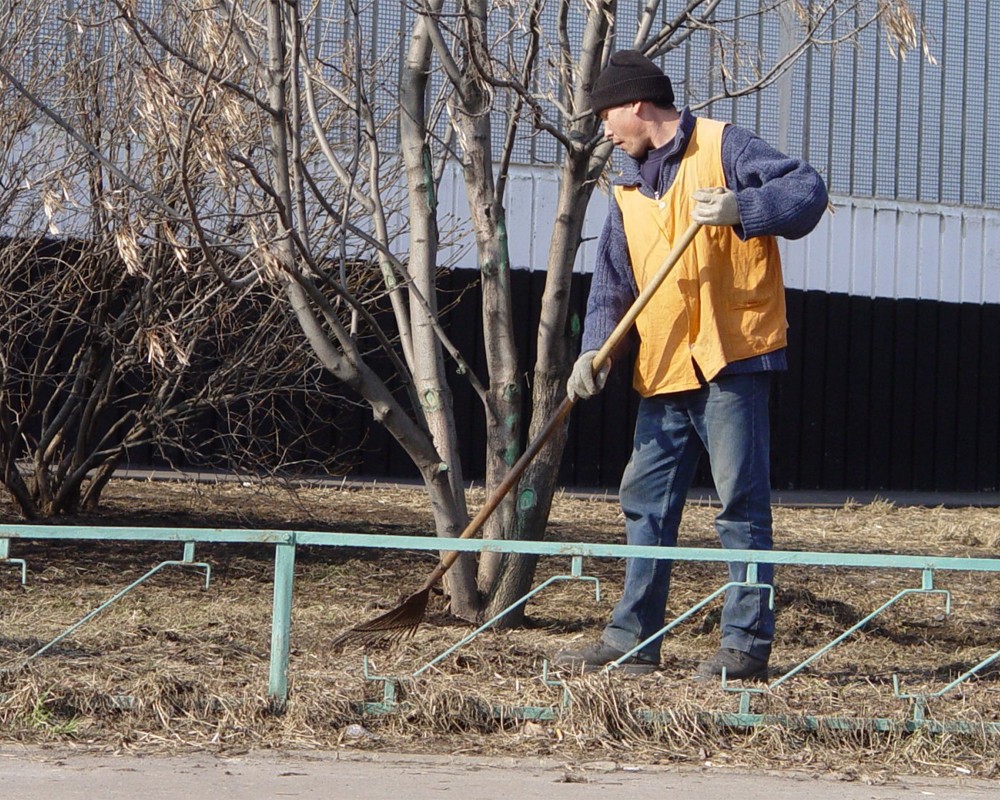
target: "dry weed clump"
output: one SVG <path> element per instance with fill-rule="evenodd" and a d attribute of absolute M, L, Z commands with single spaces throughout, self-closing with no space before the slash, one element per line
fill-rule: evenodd
<path fill-rule="evenodd" d="M 772 661 L 772 687 L 750 696 L 750 711 L 784 723 L 749 729 L 723 724 L 740 709 L 740 694 L 689 679 L 697 662 L 718 645 L 719 603 L 714 603 L 667 635 L 660 672 L 638 678 L 612 674 L 567 678 L 562 686 L 543 679 L 545 663 L 556 651 L 597 637 L 621 589 L 622 562 L 588 559 L 583 570 L 602 584 L 599 602 L 589 581 L 558 581 L 529 602 L 524 629 L 488 631 L 444 659 L 436 659 L 469 631 L 445 615 L 444 598 L 435 598 L 427 621 L 414 637 L 391 649 L 332 651 L 328 643 L 348 626 L 396 603 L 434 566 L 434 554 L 300 548 L 297 560 L 288 702 L 280 709 L 268 696 L 273 548 L 199 545 L 197 557 L 212 564 L 212 585 L 204 590 L 203 574 L 186 568 L 165 570 L 36 659 L 29 656 L 160 560 L 177 558 L 176 546 L 15 541 L 11 555 L 29 561 L 29 584 L 21 588 L 14 570 L 0 575 L 0 735 L 13 740 L 152 750 L 206 748 L 229 752 L 262 747 L 341 748 L 501 754 L 810 769 L 875 781 L 896 772 L 998 774 L 997 737 L 986 726 L 1000 720 L 1000 659 L 943 697 L 928 700 L 927 719 L 965 722 L 969 733 L 881 732 L 862 722 L 842 731 L 821 724 L 826 719 L 909 721 L 913 705 L 895 694 L 894 678 L 904 693 L 933 694 L 997 651 L 999 576 L 993 573 L 939 573 L 933 585 L 946 594 L 911 594 L 786 681 L 773 685 L 896 594 L 922 585 L 920 572 L 813 567 L 781 567 L 775 593 L 779 635 Z M 301 488 L 284 494 L 274 488 L 125 482 L 109 487 L 108 514 L 122 524 L 428 533 L 432 523 L 419 490 Z M 996 559 L 1000 514 L 996 509 L 913 509 L 877 503 L 836 508 L 776 508 L 776 546 L 790 550 L 919 553 Z M 554 505 L 548 538 L 563 541 L 622 541 L 622 522 L 615 502 L 562 495 Z M 726 581 L 723 564 L 676 563 L 669 612 L 679 615 Z M 689 507 L 680 533 L 685 546 L 716 546 L 710 504 Z M 569 572 L 568 560 L 544 559 L 536 580 Z"/>

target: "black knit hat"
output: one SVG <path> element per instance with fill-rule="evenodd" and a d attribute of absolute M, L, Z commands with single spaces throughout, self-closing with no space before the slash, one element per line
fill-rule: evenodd
<path fill-rule="evenodd" d="M 606 109 L 642 100 L 658 102 L 664 105 L 672 105 L 674 101 L 674 94 L 671 81 L 656 64 L 634 49 L 615 52 L 611 57 L 609 64 L 597 77 L 590 95 L 592 112 L 598 114 Z"/>

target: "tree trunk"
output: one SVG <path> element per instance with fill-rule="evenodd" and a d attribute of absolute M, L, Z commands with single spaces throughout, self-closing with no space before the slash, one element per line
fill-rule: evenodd
<path fill-rule="evenodd" d="M 402 115 L 399 123 L 409 199 L 410 243 L 409 271 L 414 284 L 436 312 L 436 274 L 439 240 L 436 219 L 436 188 L 427 141 L 428 134 L 425 112 L 425 97 L 432 47 L 425 20 L 422 16 L 416 22 L 404 66 L 401 88 Z M 451 530 L 452 520 L 438 521 L 438 535 L 456 537 L 467 520 L 462 469 L 459 457 L 451 394 L 446 381 L 442 348 L 435 334 L 427 310 L 415 301 L 410 307 L 414 347 L 412 371 L 416 391 L 442 466 L 436 475 L 423 474 L 433 505 L 445 502 L 444 491 L 450 494 L 450 503 L 463 518 L 457 530 Z M 475 581 L 475 557 L 470 553 L 459 558 L 443 580 L 449 596 L 451 613 L 465 619 L 476 619 L 481 604 Z"/>
<path fill-rule="evenodd" d="M 573 264 L 580 243 L 585 212 L 594 185 L 587 153 L 572 153 L 564 162 L 554 229 L 550 244 L 545 287 L 542 300 L 532 398 L 532 416 L 528 438 L 534 441 L 565 397 L 565 384 L 574 352 L 573 329 L 579 326 L 567 324 L 568 306 Z M 566 441 L 567 425 L 562 425 L 552 436 L 521 477 L 515 503 L 515 516 L 506 538 L 524 540 L 543 540 Z M 479 578 L 488 586 L 486 616 L 492 616 L 511 605 L 530 590 L 538 557 L 529 555 L 485 554 Z M 522 625 L 525 609 L 521 606 L 509 613 L 501 624 L 510 627 Z"/>

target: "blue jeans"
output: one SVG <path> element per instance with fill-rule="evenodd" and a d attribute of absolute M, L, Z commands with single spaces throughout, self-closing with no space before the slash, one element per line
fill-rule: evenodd
<path fill-rule="evenodd" d="M 723 548 L 765 550 L 772 549 L 772 525 L 770 501 L 768 404 L 771 376 L 768 372 L 721 376 L 699 389 L 642 399 L 639 408 L 632 455 L 620 486 L 620 501 L 626 520 L 627 544 L 675 546 L 683 508 L 702 450 L 707 450 L 714 482 L 722 505 L 714 523 Z M 601 639 L 621 651 L 628 651 L 663 627 L 672 565 L 670 560 L 628 559 L 623 594 Z M 746 652 L 757 658 L 768 659 L 774 634 L 774 617 L 767 590 L 732 587 L 727 590 L 723 609 L 721 646 Z M 662 637 L 656 638 L 638 654 L 645 659 L 658 660 Z M 729 564 L 730 581 L 745 581 L 746 564 Z M 758 583 L 773 583 L 773 566 L 758 564 Z"/>

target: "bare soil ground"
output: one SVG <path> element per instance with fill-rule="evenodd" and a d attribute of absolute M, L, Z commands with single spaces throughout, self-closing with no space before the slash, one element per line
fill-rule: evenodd
<path fill-rule="evenodd" d="M 0 573 L 0 739 L 150 752 L 205 748 L 231 753 L 257 748 L 307 748 L 513 755 L 807 769 L 876 781 L 894 773 L 998 775 L 997 735 L 805 731 L 774 727 L 745 731 L 709 724 L 699 711 L 737 711 L 737 695 L 689 680 L 696 662 L 718 646 L 718 606 L 711 607 L 667 638 L 661 672 L 636 680 L 614 674 L 569 680 L 573 703 L 557 722 L 495 718 L 493 706 L 559 706 L 563 691 L 540 680 L 543 661 L 560 649 L 597 637 L 621 588 L 623 564 L 605 559 L 588 560 L 585 571 L 601 579 L 602 600 L 586 582 L 558 582 L 530 602 L 525 629 L 487 633 L 416 680 L 404 682 L 405 712 L 366 717 L 359 703 L 382 698 L 382 684 L 365 678 L 361 650 L 333 653 L 328 642 L 344 629 L 391 606 L 418 586 L 435 562 L 434 554 L 302 548 L 297 559 L 289 706 L 277 714 L 267 698 L 274 549 L 231 545 L 199 546 L 196 557 L 212 564 L 212 585 L 191 569 L 167 569 L 25 667 L 24 659 L 161 560 L 180 558 L 177 546 L 15 541 L 10 556 L 28 560 L 29 580 L 23 588 L 9 564 Z M 807 672 L 754 700 L 754 713 L 908 719 L 913 710 L 893 693 L 894 674 L 907 692 L 934 692 L 998 650 L 1000 575 L 952 572 L 936 575 L 936 586 L 951 592 L 951 614 L 940 595 L 909 598 L 810 666 Z M 433 530 L 426 500 L 419 489 L 378 484 L 360 488 L 287 488 L 265 485 L 116 481 L 108 488 L 103 515 L 71 522 L 141 526 L 283 528 L 427 535 Z M 1000 509 L 903 508 L 877 503 L 836 508 L 775 508 L 775 539 L 781 549 L 1000 557 Z M 913 572 L 787 566 L 779 571 L 776 599 L 779 634 L 772 665 L 780 676 L 904 588 L 919 588 L 921 576 Z M 469 627 L 446 616 L 439 601 L 415 637 L 394 649 L 368 652 L 372 674 L 410 675 L 464 635 Z M 623 527 L 615 501 L 562 495 L 556 501 L 546 536 L 551 540 L 620 542 Z M 930 705 L 928 716 L 974 723 L 1000 721 L 1000 662 Z M 676 564 L 669 610 L 678 614 L 725 582 L 724 564 Z M 690 505 L 683 524 L 682 542 L 691 546 L 717 547 L 709 505 Z M 570 571 L 567 559 L 543 559 L 536 580 Z M 15 510 L 0 498 L 0 520 L 16 521 Z M 660 712 L 652 723 L 642 713 Z"/>

